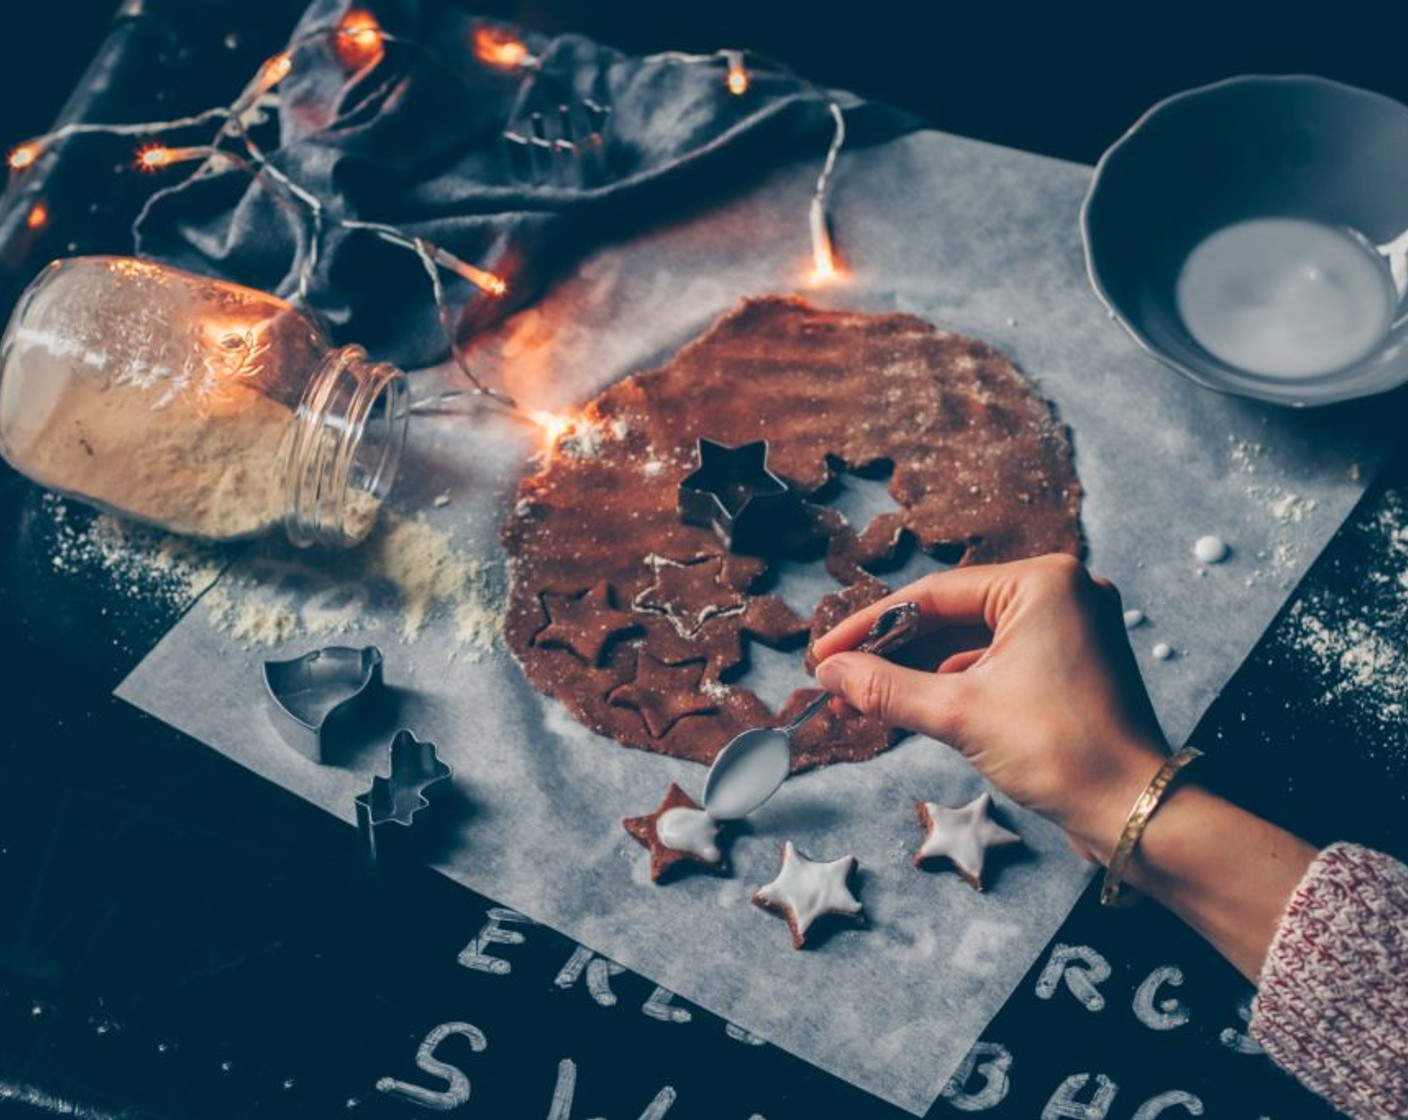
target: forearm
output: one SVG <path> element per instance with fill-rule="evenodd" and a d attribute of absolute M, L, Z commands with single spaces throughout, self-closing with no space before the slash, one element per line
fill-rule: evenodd
<path fill-rule="evenodd" d="M 1066 831 L 1076 849 L 1108 865 L 1133 807 L 1169 754 L 1130 650 L 1117 593 L 1065 557 L 1046 557 L 1007 565 L 962 567 L 931 576 L 854 615 L 815 643 L 820 683 L 866 713 L 949 743 L 1014 801 L 1047 817 Z M 1125 866 L 1123 879 L 1182 918 L 1260 987 L 1250 1031 L 1275 1062 L 1354 1117 L 1399 1116 L 1408 1096 L 1408 866 L 1349 844 L 1318 852 L 1287 832 L 1197 786 L 1197 769 L 1166 791 Z M 902 599 L 917 602 L 931 632 L 982 626 L 992 639 L 945 655 L 929 672 L 851 651 L 881 610 Z"/>
<path fill-rule="evenodd" d="M 1241 972 L 1255 983 L 1288 900 L 1315 856 L 1316 849 L 1282 829 L 1191 783 L 1173 787 L 1151 819 L 1125 871 L 1126 883 L 1162 904 L 1200 933 Z M 1096 857 L 1106 863 L 1123 822 L 1101 824 L 1087 843 Z"/>

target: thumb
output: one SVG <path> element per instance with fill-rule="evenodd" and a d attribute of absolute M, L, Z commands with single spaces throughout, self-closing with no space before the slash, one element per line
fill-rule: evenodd
<path fill-rule="evenodd" d="M 874 655 L 850 651 L 833 655 L 817 665 L 816 680 L 826 689 L 840 696 L 863 714 L 877 717 L 889 725 L 923 733 L 951 743 L 959 724 L 958 694 L 962 677 L 955 674 L 945 676 L 900 666 Z"/>

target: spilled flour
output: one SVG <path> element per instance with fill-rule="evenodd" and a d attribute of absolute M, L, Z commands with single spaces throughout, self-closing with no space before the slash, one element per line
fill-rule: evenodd
<path fill-rule="evenodd" d="M 1318 507 L 1317 500 L 1281 485 L 1266 480 L 1264 468 L 1267 449 L 1263 443 L 1229 436 L 1228 462 L 1233 471 L 1247 479 L 1246 493 L 1265 510 L 1272 523 L 1272 537 L 1267 546 L 1256 551 L 1244 577 L 1245 585 L 1249 587 L 1265 581 L 1273 582 L 1289 590 L 1301 565 L 1300 525 L 1313 517 Z"/>
<path fill-rule="evenodd" d="M 1378 506 L 1361 530 L 1368 551 L 1367 570 L 1359 577 L 1334 581 L 1343 590 L 1333 591 L 1319 585 L 1309 586 L 1278 627 L 1277 640 L 1300 660 L 1308 659 L 1325 686 L 1316 702 L 1336 705 L 1386 746 L 1395 735 L 1400 744 L 1408 743 L 1408 499 L 1392 488 L 1384 492 Z"/>
<path fill-rule="evenodd" d="M 129 601 L 177 612 L 184 610 L 217 578 L 234 553 L 228 548 L 200 543 L 98 512 L 47 491 L 38 499 L 44 516 L 49 563 L 56 572 L 101 581 L 107 589 Z"/>
<path fill-rule="evenodd" d="M 494 566 L 464 552 L 422 513 L 410 517 L 385 510 L 377 528 L 362 546 L 344 553 L 305 554 L 286 548 L 270 548 L 241 559 L 202 601 L 213 625 L 247 647 L 273 647 L 297 638 L 328 638 L 358 632 L 386 619 L 403 641 L 412 642 L 430 625 L 444 621 L 453 628 L 456 645 L 476 656 L 494 645 L 501 622 L 497 573 Z"/>
<path fill-rule="evenodd" d="M 323 639 L 354 634 L 384 621 L 405 641 L 412 641 L 433 623 L 449 625 L 459 648 L 476 656 L 494 646 L 501 623 L 501 581 L 495 566 L 466 553 L 423 514 L 408 516 L 387 510 L 366 543 L 345 552 L 305 552 L 275 541 L 246 547 L 204 545 L 92 511 L 48 493 L 40 501 L 48 520 L 49 563 L 58 571 L 97 580 L 122 597 L 179 614 L 199 598 L 212 625 L 246 648 L 271 648 L 299 638 Z"/>

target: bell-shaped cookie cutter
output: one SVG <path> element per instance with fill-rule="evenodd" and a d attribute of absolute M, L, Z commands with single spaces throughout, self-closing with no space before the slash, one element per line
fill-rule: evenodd
<path fill-rule="evenodd" d="M 383 655 L 375 645 L 362 648 L 329 646 L 286 660 L 271 660 L 263 662 L 263 677 L 277 728 L 286 742 L 301 754 L 319 764 L 329 761 L 330 746 L 354 716 L 371 708 L 383 690 Z"/>
<path fill-rule="evenodd" d="M 425 792 L 431 787 L 452 778 L 452 769 L 438 757 L 435 743 L 418 740 L 410 730 L 402 729 L 395 734 L 390 745 L 390 774 L 386 777 L 375 775 L 369 789 L 354 799 L 357 826 L 370 860 L 375 863 L 382 854 L 383 839 L 380 834 L 385 826 L 410 827 L 418 813 L 430 804 Z"/>

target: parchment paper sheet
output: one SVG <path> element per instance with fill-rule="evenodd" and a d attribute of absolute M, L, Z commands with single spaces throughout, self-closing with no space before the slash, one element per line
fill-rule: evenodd
<path fill-rule="evenodd" d="M 401 723 L 440 745 L 463 795 L 439 866 L 447 875 L 542 922 L 912 1113 L 922 1113 L 1061 922 L 1088 877 L 1053 827 L 998 800 L 1029 848 L 980 895 L 949 874 L 915 872 L 908 860 L 920 836 L 911 805 L 918 797 L 957 803 L 982 789 L 981 781 L 953 752 L 917 738 L 875 761 L 809 774 L 789 784 L 732 846 L 732 877 L 691 876 L 660 889 L 647 881 L 644 853 L 619 827 L 621 817 L 653 810 L 670 779 L 699 794 L 702 769 L 616 746 L 589 733 L 529 688 L 504 652 L 477 659 L 458 647 L 450 620 L 433 623 L 408 647 L 389 612 L 369 611 L 364 630 L 337 640 L 383 647 L 388 683 L 402 691 Z M 841 159 L 832 210 L 850 281 L 811 295 L 820 303 L 906 311 L 999 345 L 1042 386 L 1074 430 L 1092 568 L 1113 578 L 1151 621 L 1132 634 L 1166 731 L 1179 742 L 1255 643 L 1297 579 L 1351 509 L 1379 456 L 1335 429 L 1332 417 L 1278 411 L 1200 390 L 1140 354 L 1088 292 L 1076 221 L 1089 170 L 928 131 Z M 816 167 L 797 166 L 710 213 L 598 253 L 538 305 L 510 321 L 471 356 L 482 372 L 531 404 L 552 409 L 581 402 L 615 379 L 658 362 L 745 295 L 796 290 L 808 259 L 805 210 Z M 119 688 L 119 695 L 344 819 L 384 759 L 364 749 L 346 766 L 316 766 L 284 747 L 266 716 L 258 663 L 275 651 L 241 649 L 196 607 Z M 503 570 L 497 532 L 536 436 L 519 421 L 485 413 L 418 417 L 397 499 Z M 791 950 L 783 923 L 749 905 L 750 892 L 774 875 L 785 838 L 819 859 L 856 853 L 869 928 L 839 932 L 809 952 Z M 1229 563 L 1200 572 L 1190 546 L 1203 533 L 1219 533 L 1235 548 Z M 1148 656 L 1156 640 L 1178 651 L 1167 663 Z M 303 639 L 276 653 L 287 657 L 321 643 Z M 445 490 L 453 501 L 435 509 L 429 499 Z"/>

